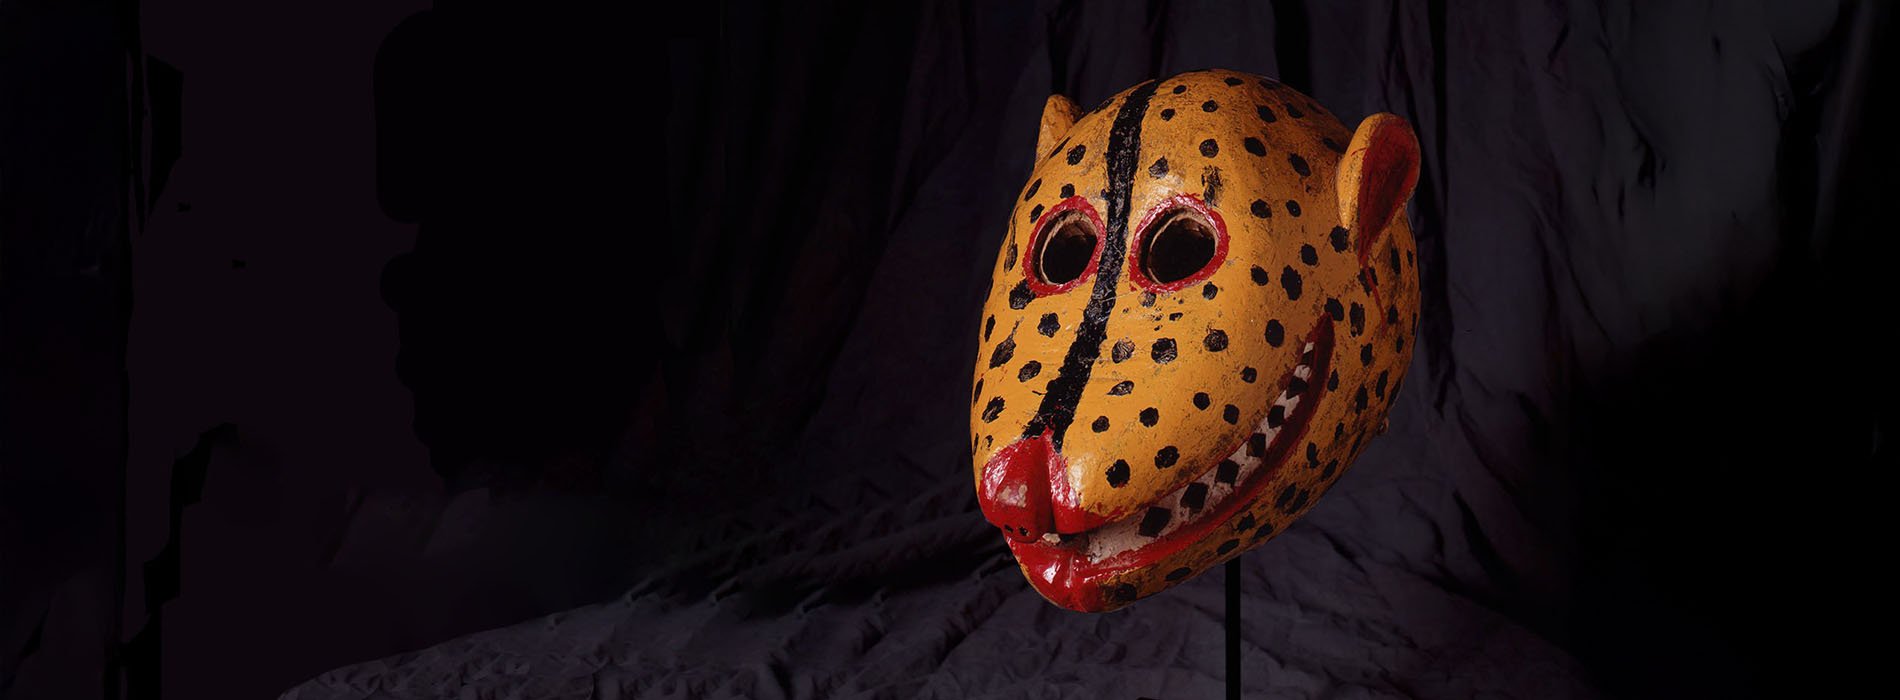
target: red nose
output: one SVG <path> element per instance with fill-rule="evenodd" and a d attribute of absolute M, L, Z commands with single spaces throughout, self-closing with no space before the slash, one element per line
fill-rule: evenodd
<path fill-rule="evenodd" d="M 1104 523 L 1109 519 L 1083 511 L 1069 481 L 1065 459 L 1056 451 L 1046 431 L 1038 436 L 1021 438 L 998 451 L 984 467 L 978 491 L 979 506 L 987 520 L 1001 529 L 1012 539 L 1025 542 L 1038 540 L 1048 533 L 1074 534 L 1087 531 Z"/>

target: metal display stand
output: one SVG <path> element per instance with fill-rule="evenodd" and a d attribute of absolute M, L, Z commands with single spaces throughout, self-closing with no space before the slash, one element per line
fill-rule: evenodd
<path fill-rule="evenodd" d="M 1240 583 L 1241 573 L 1238 557 L 1225 563 L 1225 661 L 1226 697 L 1230 700 L 1239 700 L 1241 696 L 1240 653 Z"/>

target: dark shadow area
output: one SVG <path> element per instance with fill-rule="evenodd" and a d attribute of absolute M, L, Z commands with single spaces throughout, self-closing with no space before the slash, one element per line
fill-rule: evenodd
<path fill-rule="evenodd" d="M 24 0 L 0 4 L 0 697 L 88 697 L 113 692 L 117 682 L 109 676 L 124 581 L 121 566 L 126 450 L 126 340 L 131 301 L 129 237 L 139 215 L 129 166 L 140 149 L 129 126 L 127 96 L 131 93 L 124 28 L 132 25 L 132 7 L 120 2 L 61 3 Z"/>

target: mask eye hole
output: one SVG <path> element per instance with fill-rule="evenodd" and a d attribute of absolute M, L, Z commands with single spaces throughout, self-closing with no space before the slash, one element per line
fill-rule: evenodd
<path fill-rule="evenodd" d="M 1040 250 L 1036 256 L 1038 272 L 1046 284 L 1058 286 L 1077 280 L 1081 277 L 1094 257 L 1100 237 L 1088 227 L 1086 218 L 1072 211 L 1053 223 L 1041 241 Z"/>
<path fill-rule="evenodd" d="M 1142 257 L 1143 269 L 1150 279 L 1159 284 L 1175 282 L 1188 278 L 1205 266 L 1213 257 L 1216 246 L 1215 236 L 1211 227 L 1202 220 L 1185 210 L 1177 210 L 1160 223 L 1155 233 L 1147 238 Z"/>
<path fill-rule="evenodd" d="M 1026 255 L 1025 273 L 1032 288 L 1040 295 L 1061 293 L 1078 285 L 1091 276 L 1097 265 L 1102 242 L 1102 228 L 1093 208 L 1080 196 L 1065 200 L 1045 215 Z"/>
<path fill-rule="evenodd" d="M 1151 212 L 1144 223 L 1133 254 L 1132 277 L 1138 285 L 1150 291 L 1161 292 L 1179 289 L 1211 275 L 1225 256 L 1227 245 L 1224 223 L 1216 213 L 1192 196 L 1180 195 L 1162 203 Z"/>

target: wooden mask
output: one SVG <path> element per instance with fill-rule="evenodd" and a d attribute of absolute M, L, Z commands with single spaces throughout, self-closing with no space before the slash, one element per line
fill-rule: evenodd
<path fill-rule="evenodd" d="M 979 502 L 984 516 L 1001 530 L 1027 578 L 1043 597 L 1078 612 L 1112 610 L 1177 584 L 1271 538 L 1310 508 L 1380 431 L 1408 366 L 1419 309 L 1415 245 L 1403 210 L 1418 177 L 1419 149 L 1409 125 L 1392 114 L 1375 114 L 1350 129 L 1304 94 L 1260 76 L 1215 69 L 1141 83 L 1085 114 L 1063 95 L 1049 97 L 1041 119 L 1034 168 L 1011 214 L 982 317 L 972 396 L 972 454 Z"/>

